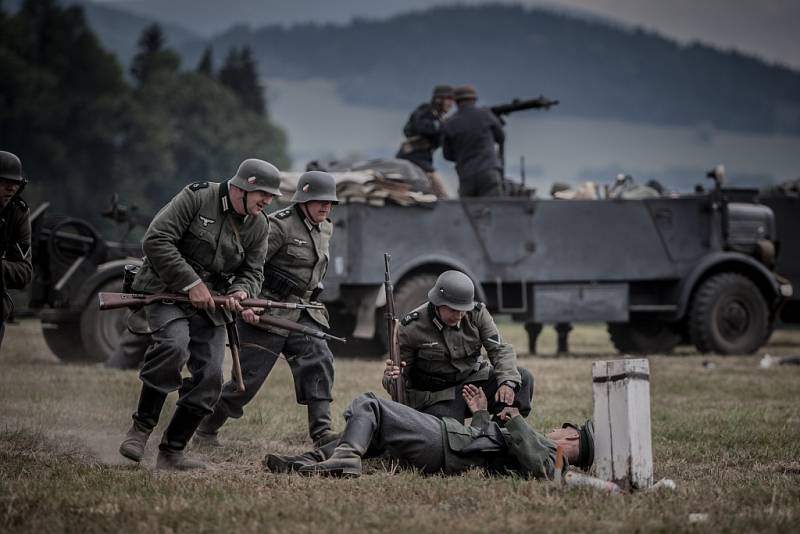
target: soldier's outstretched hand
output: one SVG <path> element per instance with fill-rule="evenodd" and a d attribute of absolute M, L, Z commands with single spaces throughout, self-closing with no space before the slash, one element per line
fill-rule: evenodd
<path fill-rule="evenodd" d="M 391 359 L 387 359 L 385 362 L 384 377 L 394 380 L 399 379 L 401 371 L 401 367 L 405 367 L 406 363 L 401 361 L 401 366 L 398 366 L 394 365 Z"/>
<path fill-rule="evenodd" d="M 483 389 L 472 384 L 465 384 L 462 389 L 462 395 L 468 407 L 472 413 L 482 410 L 486 410 L 488 406 L 487 399 Z"/>
<path fill-rule="evenodd" d="M 190 289 L 189 290 L 188 295 L 191 303 L 195 308 L 202 309 L 212 310 L 215 308 L 215 304 L 211 294 L 204 282 L 201 282 Z"/>
<path fill-rule="evenodd" d="M 515 394 L 514 389 L 506 384 L 502 384 L 497 390 L 495 397 L 495 401 L 509 406 L 513 404 L 515 399 Z"/>

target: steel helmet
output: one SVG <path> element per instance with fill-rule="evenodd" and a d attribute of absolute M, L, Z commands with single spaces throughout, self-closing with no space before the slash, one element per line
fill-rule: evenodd
<path fill-rule="evenodd" d="M 329 201 L 333 203 L 338 203 L 335 178 L 331 174 L 321 171 L 308 171 L 301 175 L 298 181 L 297 188 L 292 198 L 292 202 L 299 203 L 303 203 L 311 201 Z"/>
<path fill-rule="evenodd" d="M 452 269 L 441 274 L 438 278 L 435 284 L 428 294 L 428 300 L 436 306 L 440 306 L 445 305 L 455 310 L 464 311 L 468 311 L 473 309 L 475 305 L 474 296 L 475 289 L 472 281 L 466 274 Z"/>
<path fill-rule="evenodd" d="M 240 165 L 235 176 L 231 180 L 231 184 L 247 192 L 258 191 L 262 191 L 277 196 L 281 196 L 280 187 L 281 179 L 279 170 L 273 165 L 265 161 L 257 159 L 246 159 Z"/>

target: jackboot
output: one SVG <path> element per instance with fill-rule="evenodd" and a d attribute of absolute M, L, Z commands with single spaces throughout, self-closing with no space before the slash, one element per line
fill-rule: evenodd
<path fill-rule="evenodd" d="M 156 465 L 156 469 L 177 470 L 181 471 L 195 469 L 206 469 L 206 464 L 185 457 L 185 448 L 204 416 L 182 406 L 178 406 L 169 425 L 165 431 L 160 445 Z"/>
<path fill-rule="evenodd" d="M 318 448 L 332 441 L 339 439 L 340 434 L 336 433 L 331 430 L 330 401 L 326 400 L 313 400 L 308 403 L 307 409 L 308 417 L 309 434 L 315 447 Z"/>
<path fill-rule="evenodd" d="M 340 477 L 357 477 L 361 475 L 362 471 L 362 466 L 361 457 L 358 451 L 350 445 L 346 443 L 340 443 L 336 448 L 330 458 L 321 462 L 303 466 L 298 469 L 299 473 L 305 475 L 312 475 L 317 474 L 325 476 Z"/>
<path fill-rule="evenodd" d="M 263 462 L 265 469 L 274 473 L 289 473 L 298 470 L 303 467 L 312 465 L 326 460 L 326 456 L 317 449 L 298 455 L 267 454 Z"/>
<path fill-rule="evenodd" d="M 196 446 L 203 447 L 210 447 L 217 448 L 222 446 L 218 438 L 218 431 L 224 424 L 228 418 L 227 414 L 217 408 L 213 413 L 203 418 L 195 433 L 192 443 Z"/>
<path fill-rule="evenodd" d="M 147 441 L 153 429 L 157 424 L 167 395 L 143 384 L 136 412 L 132 416 L 133 422 L 118 450 L 121 455 L 136 462 L 140 462 L 143 457 Z"/>

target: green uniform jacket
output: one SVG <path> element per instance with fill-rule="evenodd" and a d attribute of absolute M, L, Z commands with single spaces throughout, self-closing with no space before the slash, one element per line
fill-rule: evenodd
<path fill-rule="evenodd" d="M 0 273 L 0 321 L 4 321 L 10 314 L 13 307 L 10 297 L 7 293 L 7 289 L 22 289 L 30 283 L 32 275 L 31 250 L 31 231 L 28 206 L 20 197 L 14 197 L 0 212 L 0 255 L 2 266 Z"/>
<path fill-rule="evenodd" d="M 269 223 L 264 215 L 242 217 L 235 212 L 230 202 L 227 183 L 199 182 L 186 187 L 158 212 L 148 228 L 143 240 L 143 248 L 146 258 L 133 283 L 134 291 L 146 293 L 171 292 L 185 292 L 202 280 L 213 291 L 231 293 L 241 290 L 251 296 L 258 294 L 263 278 L 262 270 L 267 247 Z M 216 326 L 222 325 L 229 318 L 228 313 L 219 307 L 212 312 L 205 312 Z"/>
<path fill-rule="evenodd" d="M 321 283 L 326 273 L 329 260 L 329 245 L 333 230 L 333 225 L 329 219 L 319 224 L 313 224 L 304 216 L 299 205 L 295 205 L 270 215 L 270 236 L 264 269 L 264 281 L 261 291 L 261 298 L 290 302 L 307 303 L 311 302 L 312 293 Z M 272 309 L 267 312 L 271 315 L 295 321 L 305 312 L 316 322 L 324 328 L 329 328 L 329 319 L 327 310 Z M 279 292 L 275 285 L 275 275 L 289 278 L 294 287 L 291 293 Z M 265 325 L 258 326 L 282 336 L 287 336 L 289 331 Z"/>
<path fill-rule="evenodd" d="M 490 362 L 494 367 L 498 385 L 510 380 L 518 388 L 522 380 L 517 369 L 516 355 L 512 346 L 503 341 L 491 315 L 483 304 L 477 303 L 473 310 L 468 311 L 458 326 L 450 328 L 439 320 L 431 303 L 427 303 L 412 311 L 402 319 L 398 335 L 401 360 L 406 362 L 406 377 L 413 376 L 415 367 L 428 375 L 451 378 L 460 383 L 485 381 L 489 375 L 489 368 L 482 357 L 481 348 L 485 349 Z M 414 388 L 413 379 L 406 379 L 408 404 L 417 410 L 441 401 L 450 400 L 461 394 L 459 386 L 450 387 L 437 391 L 425 391 Z M 384 387 L 388 389 L 389 379 L 384 379 Z"/>
<path fill-rule="evenodd" d="M 522 416 L 518 416 L 511 419 L 500 432 L 505 442 L 507 449 L 502 452 L 507 456 L 496 463 L 506 467 L 513 466 L 510 470 L 518 472 L 524 476 L 542 479 L 552 480 L 555 468 L 557 446 L 543 434 L 532 429 Z M 475 465 L 475 459 L 480 456 L 481 446 L 475 447 L 477 440 L 486 435 L 490 425 L 495 425 L 490 419 L 490 414 L 485 410 L 474 413 L 469 427 L 453 419 L 443 418 L 443 424 L 447 441 L 445 449 L 445 468 L 447 472 L 456 473 Z M 565 460 L 563 468 L 565 472 L 569 465 Z M 471 449 L 477 449 L 465 455 Z M 490 463 L 483 467 L 492 467 Z"/>

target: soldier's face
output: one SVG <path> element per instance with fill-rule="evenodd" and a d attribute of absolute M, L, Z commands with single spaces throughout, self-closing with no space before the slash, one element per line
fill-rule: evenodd
<path fill-rule="evenodd" d="M 5 207 L 11 200 L 20 188 L 20 184 L 18 182 L 2 179 L 0 179 L 0 207 Z"/>
<path fill-rule="evenodd" d="M 437 110 L 441 113 L 447 113 L 452 107 L 454 102 L 452 98 L 446 98 L 438 97 L 434 100 L 434 104 Z"/>
<path fill-rule="evenodd" d="M 437 307 L 437 312 L 440 318 L 443 322 L 449 326 L 454 326 L 458 325 L 461 320 L 466 315 L 465 311 L 456 310 L 446 305 L 442 305 Z"/>
<path fill-rule="evenodd" d="M 249 215 L 257 215 L 261 212 L 272 202 L 273 198 L 272 194 L 257 190 L 252 192 L 248 193 L 246 210 Z"/>
<path fill-rule="evenodd" d="M 319 224 L 328 218 L 332 210 L 332 202 L 328 201 L 310 201 L 305 203 L 306 211 L 309 219 L 316 224 Z"/>

